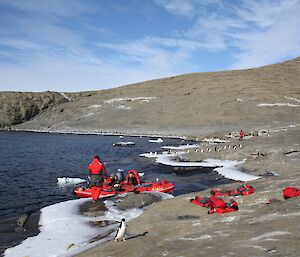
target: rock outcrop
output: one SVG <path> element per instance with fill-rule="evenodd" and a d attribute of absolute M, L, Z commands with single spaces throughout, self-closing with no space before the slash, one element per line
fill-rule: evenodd
<path fill-rule="evenodd" d="M 67 96 L 59 93 L 53 92 L 34 93 L 16 92 L 0 92 L 0 128 L 11 127 L 9 126 L 19 124 L 29 120 L 44 111 L 65 102 L 69 101 Z"/>

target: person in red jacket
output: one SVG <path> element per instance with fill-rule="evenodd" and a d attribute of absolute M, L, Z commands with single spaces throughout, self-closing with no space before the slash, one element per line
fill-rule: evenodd
<path fill-rule="evenodd" d="M 90 183 L 91 187 L 94 186 L 96 186 L 101 187 L 104 181 L 104 177 L 106 176 L 107 172 L 105 167 L 103 163 L 102 164 L 100 158 L 97 154 L 93 159 L 92 163 L 89 164 L 88 169 L 89 169 Z"/>
<path fill-rule="evenodd" d="M 243 130 L 240 130 L 240 136 L 239 140 L 243 140 L 245 136 L 245 134 Z"/>
<path fill-rule="evenodd" d="M 89 170 L 90 184 L 92 192 L 92 198 L 94 202 L 98 200 L 101 193 L 102 187 L 104 181 L 104 177 L 105 177 L 107 173 L 104 164 L 102 164 L 99 156 L 97 154 L 93 159 L 92 163 L 89 164 L 88 168 Z"/>

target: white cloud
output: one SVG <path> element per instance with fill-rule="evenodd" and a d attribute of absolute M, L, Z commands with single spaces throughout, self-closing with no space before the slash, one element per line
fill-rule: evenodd
<path fill-rule="evenodd" d="M 256 67 L 281 61 L 288 58 L 299 56 L 300 52 L 300 0 L 294 0 L 289 1 L 279 0 L 251 1 L 242 1 L 236 6 L 229 2 L 214 0 L 198 1 L 192 1 L 194 12 L 194 24 L 185 34 L 186 38 L 190 38 L 202 45 L 202 49 L 216 52 L 222 50 L 235 49 L 235 63 L 228 68 L 238 69 L 243 68 Z"/>
<path fill-rule="evenodd" d="M 260 29 L 246 33 L 241 33 L 232 37 L 236 40 L 237 45 L 241 50 L 240 54 L 236 54 L 237 62 L 231 67 L 236 69 L 262 66 L 280 61 L 292 57 L 299 56 L 300 52 L 300 3 L 292 0 L 288 6 L 285 2 L 281 4 L 281 9 L 277 6 L 275 11 L 273 6 L 271 6 L 269 10 L 265 5 L 265 13 L 269 15 L 267 19 L 265 15 L 258 14 L 259 17 L 255 17 L 255 22 Z M 256 12 L 255 8 L 251 11 Z M 294 5 L 290 5 L 293 1 Z"/>
<path fill-rule="evenodd" d="M 231 49 L 237 61 L 230 67 L 235 69 L 260 66 L 280 61 L 284 59 L 300 55 L 300 0 L 295 0 L 286 1 L 282 0 L 240 1 L 234 5 L 231 1 L 211 0 L 153 0 L 156 5 L 166 10 L 172 15 L 179 18 L 180 23 L 186 21 L 185 30 L 176 28 L 176 24 L 168 31 L 150 36 L 145 34 L 131 41 L 123 38 L 117 38 L 117 34 L 111 34 L 116 41 L 109 41 L 111 37 L 107 36 L 107 41 L 90 42 L 76 27 L 66 26 L 68 20 L 79 14 L 84 14 L 92 12 L 102 7 L 91 7 L 92 2 L 72 1 L 38 1 L 29 0 L 25 1 L 18 0 L 14 1 L 2 0 L 0 6 L 6 5 L 28 14 L 19 16 L 12 13 L 6 13 L 0 19 L 1 24 L 12 22 L 14 26 L 1 26 L 0 47 L 5 46 L 0 51 L 0 56 L 5 60 L 12 60 L 16 61 L 15 65 L 2 62 L 0 66 L 0 90 L 25 90 L 43 91 L 47 90 L 68 91 L 75 91 L 107 88 L 157 78 L 176 75 L 195 71 L 201 64 L 201 58 L 200 51 L 219 53 Z M 82 25 L 87 31 L 96 34 L 110 33 L 109 28 L 103 28 L 94 23 L 89 23 L 82 19 Z M 197 53 L 200 57 L 195 61 Z"/>
<path fill-rule="evenodd" d="M 173 14 L 175 14 L 183 16 L 193 16 L 194 12 L 193 4 L 191 0 L 155 0 L 155 3 L 159 5 L 164 7 L 167 11 Z"/>

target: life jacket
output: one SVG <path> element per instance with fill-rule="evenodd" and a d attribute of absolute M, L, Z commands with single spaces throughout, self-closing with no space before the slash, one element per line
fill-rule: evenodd
<path fill-rule="evenodd" d="M 211 191 L 211 194 L 217 196 L 231 196 L 246 195 L 254 194 L 255 190 L 252 186 L 246 184 L 242 184 L 239 188 L 230 190 L 223 190 L 215 189 Z"/>
<path fill-rule="evenodd" d="M 105 170 L 104 165 L 96 158 L 95 157 L 90 165 L 89 163 L 89 171 L 91 175 L 103 175 L 103 174 Z"/>
<path fill-rule="evenodd" d="M 226 203 L 224 207 L 211 208 L 208 212 L 208 214 L 214 214 L 212 213 L 222 214 L 235 211 L 238 211 L 238 205 L 236 201 L 232 200 L 231 199 L 230 203 Z"/>
<path fill-rule="evenodd" d="M 196 198 L 190 200 L 190 202 L 197 205 L 201 207 L 205 207 L 210 209 L 208 212 L 208 214 L 217 213 L 217 214 L 221 214 L 238 210 L 238 205 L 236 201 L 232 200 L 231 199 L 230 203 L 225 203 L 224 200 L 221 199 L 215 196 L 212 196 L 208 198 L 206 197 L 194 197 Z"/>
<path fill-rule="evenodd" d="M 287 187 L 283 189 L 282 193 L 284 198 L 286 199 L 295 197 L 300 196 L 300 189 L 298 188 L 291 187 Z"/>
<path fill-rule="evenodd" d="M 201 207 L 207 207 L 207 208 L 209 207 L 209 203 L 208 199 L 210 198 L 206 197 L 200 197 L 196 196 L 194 199 L 190 199 L 190 202 Z"/>
<path fill-rule="evenodd" d="M 141 183 L 138 172 L 137 170 L 129 170 L 127 175 L 126 178 L 126 182 L 128 185 L 129 181 L 129 174 L 132 173 L 133 173 L 136 180 L 137 180 L 138 184 L 142 184 Z"/>
<path fill-rule="evenodd" d="M 213 195 L 211 196 L 210 196 L 208 201 L 209 203 L 209 207 L 212 208 L 225 208 L 226 206 L 226 205 L 225 201 Z"/>

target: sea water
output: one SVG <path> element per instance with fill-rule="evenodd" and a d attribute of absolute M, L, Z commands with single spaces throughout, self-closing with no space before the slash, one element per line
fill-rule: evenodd
<path fill-rule="evenodd" d="M 88 166 L 94 155 L 99 155 L 104 163 L 109 173 L 122 169 L 126 173 L 130 168 L 145 173 L 143 180 L 152 181 L 157 178 L 171 180 L 175 185 L 175 195 L 201 190 L 214 185 L 228 182 L 216 172 L 207 172 L 195 171 L 180 175 L 174 173 L 172 169 L 156 163 L 150 159 L 140 157 L 139 154 L 151 151 L 162 151 L 161 147 L 169 145 L 174 146 L 188 143 L 177 139 L 165 138 L 163 143 L 149 143 L 149 137 L 125 137 L 121 139 L 117 136 L 83 135 L 22 132 L 4 132 L 0 133 L 0 189 L 0 220 L 6 218 L 25 213 L 36 211 L 43 207 L 66 200 L 75 199 L 72 193 L 73 187 L 60 187 L 57 183 L 57 178 L 66 177 L 86 179 L 88 174 Z M 133 141 L 136 146 L 124 147 L 116 147 L 112 145 L 120 141 Z"/>
<path fill-rule="evenodd" d="M 8 222 L 13 222 L 14 218 L 25 213 L 37 213 L 41 208 L 41 214 L 39 222 L 41 234 L 36 229 L 21 233 L 4 233 L 0 244 L 0 255 L 6 248 L 19 245 L 6 251 L 6 256 L 18 256 L 26 250 L 30 256 L 39 256 L 40 249 L 48 249 L 47 256 L 64 254 L 68 246 L 72 246 L 72 251 L 67 251 L 71 256 L 77 251 L 79 252 L 101 242 L 96 242 L 92 244 L 86 244 L 86 241 L 100 232 L 89 226 L 84 217 L 78 213 L 78 206 L 82 200 L 68 201 L 76 199 L 72 193 L 74 186 L 69 182 L 63 187 L 56 180 L 63 177 L 87 179 L 88 171 L 87 167 L 94 155 L 100 155 L 109 173 L 122 169 L 125 173 L 130 169 L 136 169 L 144 174 L 143 181 L 154 181 L 158 179 L 165 179 L 171 181 L 175 184 L 175 195 L 202 190 L 215 185 L 231 182 L 211 169 L 200 168 L 192 171 L 185 171 L 175 170 L 171 167 L 156 163 L 153 159 L 138 156 L 146 152 L 158 152 L 164 150 L 162 146 L 177 146 L 188 143 L 178 139 L 164 138 L 163 143 L 149 143 L 149 137 L 126 137 L 121 140 L 135 142 L 135 146 L 125 147 L 116 147 L 112 145 L 120 141 L 119 136 L 82 135 L 21 132 L 8 132 L 0 131 L 0 172 L 1 176 L 0 185 L 0 223 L 4 232 Z M 141 214 L 142 210 L 137 209 L 121 213 L 108 204 L 109 210 L 106 214 L 106 218 L 117 220 L 123 215 L 129 220 Z M 74 238 L 75 233 L 66 235 L 63 233 L 69 229 L 60 229 L 66 226 L 72 226 L 76 231 L 85 230 L 87 235 Z M 49 236 L 53 239 L 50 243 L 55 243 L 49 246 Z M 19 244 L 26 238 L 25 242 Z M 76 226 L 71 225 L 75 222 Z"/>

